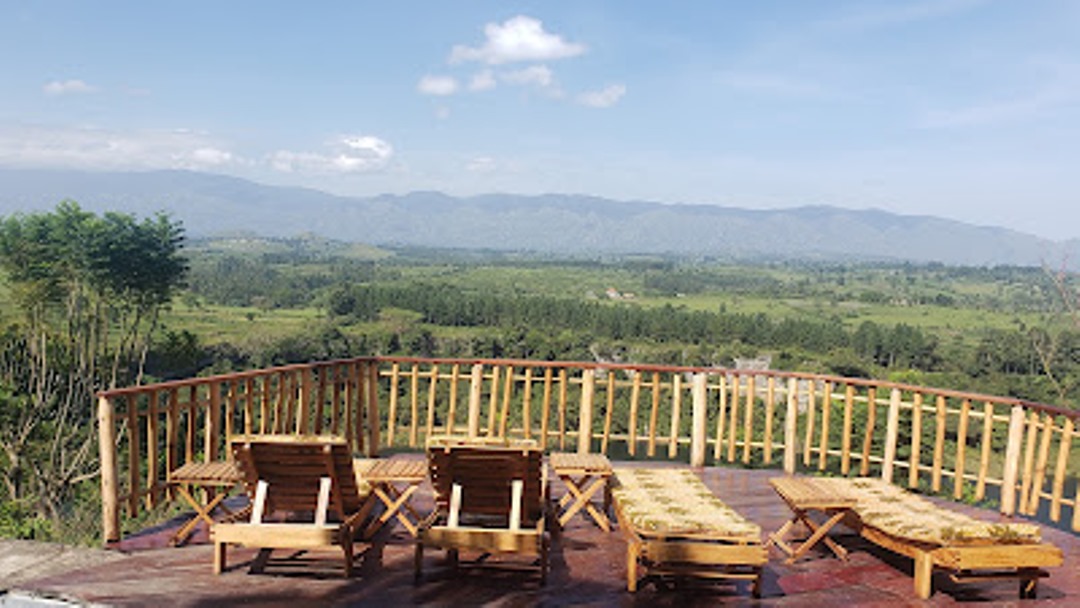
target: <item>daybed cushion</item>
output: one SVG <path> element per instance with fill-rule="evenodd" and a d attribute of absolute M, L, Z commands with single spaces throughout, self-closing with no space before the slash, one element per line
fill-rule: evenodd
<path fill-rule="evenodd" d="M 957 512 L 940 507 L 917 495 L 877 478 L 820 478 L 819 481 L 835 485 L 838 494 L 852 495 L 858 499 L 854 510 L 863 524 L 877 529 L 894 537 L 941 546 L 960 546 L 1002 544 L 1024 544 L 1040 542 L 1040 529 L 1037 525 L 1022 523 L 995 523 L 985 522 Z"/>
<path fill-rule="evenodd" d="M 713 494 L 691 470 L 679 468 L 614 468 L 614 475 L 618 484 L 611 491 L 623 515 L 637 532 L 666 536 L 690 535 L 750 542 L 760 542 L 761 528 L 744 518 Z"/>

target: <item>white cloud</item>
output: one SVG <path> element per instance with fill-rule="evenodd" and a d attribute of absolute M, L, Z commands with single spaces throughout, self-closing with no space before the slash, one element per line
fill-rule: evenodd
<path fill-rule="evenodd" d="M 270 157 L 271 166 L 278 171 L 289 173 L 360 173 L 376 171 L 385 167 L 393 155 L 393 148 L 389 143 L 377 137 L 364 135 L 365 136 L 344 136 L 329 144 L 330 152 L 326 154 L 311 152 L 295 152 L 282 150 L 275 153 Z"/>
<path fill-rule="evenodd" d="M 53 81 L 49 82 L 43 86 L 43 91 L 46 95 L 55 96 L 70 94 L 81 94 L 94 92 L 98 89 L 77 78 L 63 81 Z"/>
<path fill-rule="evenodd" d="M 121 131 L 83 127 L 56 127 L 15 125 L 0 125 L 0 164 L 27 167 L 59 167 L 98 170 L 194 169 L 246 165 L 249 161 L 230 153 L 221 142 L 203 132 L 182 129 Z"/>
<path fill-rule="evenodd" d="M 572 57 L 584 53 L 587 48 L 583 45 L 564 41 L 561 36 L 546 32 L 541 21 L 531 17 L 520 15 L 507 20 L 503 24 L 487 23 L 484 28 L 486 40 L 481 47 L 470 47 L 456 44 L 452 49 L 448 62 L 453 63 L 476 61 L 494 65 L 525 61 L 544 61 Z"/>
<path fill-rule="evenodd" d="M 482 91 L 492 89 L 496 87 L 496 81 L 493 72 L 487 69 L 474 74 L 470 82 L 469 87 L 470 91 Z"/>
<path fill-rule="evenodd" d="M 534 85 L 543 88 L 551 86 L 554 83 L 552 71 L 544 65 L 537 65 L 515 71 L 505 72 L 500 75 L 503 80 L 511 84 L 520 85 Z"/>
<path fill-rule="evenodd" d="M 597 108 L 607 108 L 616 104 L 626 94 L 626 87 L 620 83 L 608 86 L 601 90 L 585 92 L 579 95 L 577 99 L 580 104 L 590 107 Z"/>
<path fill-rule="evenodd" d="M 465 167 L 467 171 L 475 173 L 490 173 L 494 171 L 498 168 L 497 162 L 492 157 L 480 156 L 469 160 Z"/>
<path fill-rule="evenodd" d="M 441 106 L 436 109 L 435 114 L 436 117 L 441 120 L 445 120 L 449 118 L 451 114 L 451 109 L 445 106 Z"/>
<path fill-rule="evenodd" d="M 425 75 L 420 80 L 417 86 L 418 91 L 426 95 L 445 96 L 453 95 L 458 89 L 458 84 L 455 78 L 448 76 L 439 76 Z"/>

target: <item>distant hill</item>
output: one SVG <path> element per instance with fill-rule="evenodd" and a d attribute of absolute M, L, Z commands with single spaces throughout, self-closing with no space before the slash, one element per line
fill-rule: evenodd
<path fill-rule="evenodd" d="M 331 239 L 382 246 L 416 246 L 580 254 L 670 254 L 740 258 L 938 262 L 956 265 L 1023 265 L 1056 264 L 1067 254 L 1075 260 L 1080 241 L 1056 242 L 1001 227 L 980 226 L 928 216 L 899 215 L 878 210 L 854 210 L 825 206 L 807 206 L 775 210 L 754 210 L 708 205 L 666 204 L 555 194 L 532 196 L 493 194 L 460 198 L 432 191 L 370 197 L 342 197 L 311 189 L 263 185 L 235 177 L 184 171 L 162 171 L 121 173 L 0 169 L 0 214 L 51 209 L 66 197 L 93 211 L 115 210 L 145 215 L 164 210 L 183 221 L 191 236 L 249 233 L 272 237 L 293 237 L 310 232 Z"/>

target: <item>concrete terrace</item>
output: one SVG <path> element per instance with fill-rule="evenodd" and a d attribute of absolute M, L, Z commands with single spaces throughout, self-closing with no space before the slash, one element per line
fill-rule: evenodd
<path fill-rule="evenodd" d="M 109 551 L 66 551 L 45 547 L 24 559 L 34 562 L 21 569 L 0 555 L 0 579 L 7 573 L 15 582 L 0 582 L 0 594 L 7 587 L 10 597 L 41 596 L 81 603 L 128 606 L 347 606 L 352 605 L 487 606 L 676 606 L 724 604 L 774 606 L 940 606 L 979 602 L 997 605 L 1076 606 L 1080 600 L 1080 536 L 1044 526 L 1043 539 L 1062 548 L 1066 563 L 1041 582 L 1038 599 L 1018 601 L 1016 581 L 992 581 L 957 585 L 941 574 L 934 577 L 935 594 L 927 602 L 915 599 L 911 561 L 870 544 L 839 526 L 833 537 L 851 552 L 847 563 L 834 558 L 823 546 L 793 565 L 784 565 L 780 552 L 773 548 L 764 577 L 763 599 L 753 600 L 745 583 L 687 581 L 668 586 L 646 585 L 634 595 L 625 591 L 625 544 L 617 530 L 606 534 L 586 518 L 576 516 L 562 533 L 553 536 L 551 574 L 547 586 L 539 587 L 534 573 L 492 568 L 450 574 L 441 568 L 441 555 L 426 551 L 423 582 L 413 585 L 413 540 L 399 525 L 383 530 L 369 549 L 353 580 L 342 579 L 338 554 L 310 554 L 291 564 L 274 563 L 261 575 L 247 573 L 253 550 L 236 549 L 230 553 L 231 569 L 219 577 L 211 573 L 212 552 L 202 528 L 187 546 L 171 549 L 166 542 L 176 522 L 127 537 Z M 718 496 L 768 532 L 777 529 L 791 514 L 766 481 L 780 471 L 711 467 L 701 470 L 701 477 Z M 988 521 L 1001 521 L 1001 514 L 946 501 L 934 502 Z M 414 502 L 422 511 L 431 504 L 431 488 L 425 483 Z M 52 550 L 63 565 L 59 570 L 42 563 Z M 563 490 L 556 479 L 552 493 L 559 496 Z M 0 545 L 1 554 L 16 545 Z"/>

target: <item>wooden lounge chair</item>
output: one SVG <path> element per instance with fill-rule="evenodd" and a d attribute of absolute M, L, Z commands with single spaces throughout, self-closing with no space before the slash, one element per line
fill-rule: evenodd
<path fill-rule="evenodd" d="M 429 472 L 435 495 L 435 510 L 419 527 L 416 543 L 415 576 L 418 581 L 422 573 L 423 552 L 425 547 L 445 549 L 452 569 L 458 567 L 459 552 L 463 550 L 479 551 L 482 555 L 475 563 L 481 563 L 491 553 L 527 554 L 538 556 L 541 584 L 545 583 L 549 566 L 548 555 L 549 537 L 545 529 L 546 513 L 546 483 L 541 450 L 533 444 L 501 445 L 489 443 L 485 445 L 449 441 L 428 446 Z"/>
<path fill-rule="evenodd" d="M 262 548 L 251 570 L 261 571 L 273 548 L 283 548 L 303 550 L 338 546 L 343 553 L 345 577 L 351 576 L 355 559 L 353 544 L 373 504 L 367 500 L 345 439 L 308 436 L 248 436 L 235 438 L 232 443 L 235 458 L 243 472 L 252 502 L 251 522 L 247 523 L 217 523 L 211 527 L 211 539 L 214 544 L 214 572 L 219 575 L 226 566 L 226 551 L 230 544 Z M 264 522 L 262 517 L 276 512 L 313 513 L 311 522 Z M 333 523 L 328 520 L 328 512 L 335 516 Z"/>
<path fill-rule="evenodd" d="M 1060 548 L 1041 542 L 1040 526 L 1023 523 L 988 523 L 935 505 L 929 501 L 882 480 L 871 478 L 825 478 L 817 480 L 825 488 L 832 486 L 835 490 L 856 497 L 856 503 L 842 522 L 873 543 L 914 560 L 914 585 L 916 594 L 924 600 L 932 595 L 932 577 L 934 569 L 946 571 L 956 583 L 992 579 L 1019 579 L 1020 598 L 1032 598 L 1036 595 L 1038 579 L 1049 575 L 1043 568 L 1060 566 L 1064 561 Z"/>
<path fill-rule="evenodd" d="M 627 589 L 636 592 L 639 583 L 638 568 L 644 565 L 650 578 L 672 575 L 690 575 L 702 577 L 751 580 L 753 597 L 760 597 L 762 569 L 767 562 L 767 551 L 761 543 L 761 527 L 745 519 L 715 496 L 691 470 L 682 468 L 615 468 L 616 485 L 611 492 L 619 526 L 627 542 Z"/>

